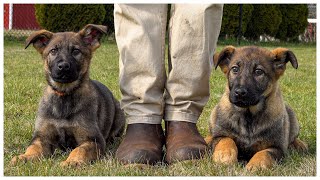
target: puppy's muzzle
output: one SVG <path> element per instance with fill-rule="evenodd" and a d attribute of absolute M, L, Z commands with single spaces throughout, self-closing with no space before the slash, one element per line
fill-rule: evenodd
<path fill-rule="evenodd" d="M 60 61 L 56 63 L 55 64 L 52 69 L 52 73 L 51 76 L 54 81 L 61 83 L 70 83 L 78 79 L 78 74 L 76 69 L 74 65 L 72 65 L 72 63 L 65 61 Z"/>
<path fill-rule="evenodd" d="M 234 94 L 234 95 L 237 99 L 241 99 L 245 98 L 248 92 L 245 88 L 236 88 Z"/>
<path fill-rule="evenodd" d="M 243 87 L 236 87 L 238 88 L 233 88 L 235 89 L 231 91 L 229 98 L 230 98 L 230 102 L 236 105 L 237 106 L 242 107 L 246 107 L 253 106 L 259 103 L 259 98 L 254 95 L 254 93 L 250 93 L 249 90 Z"/>
<path fill-rule="evenodd" d="M 70 63 L 66 62 L 62 61 L 64 62 L 62 62 L 58 63 L 57 67 L 58 65 L 58 70 L 62 71 L 61 72 L 70 70 L 70 65 L 71 67 Z"/>

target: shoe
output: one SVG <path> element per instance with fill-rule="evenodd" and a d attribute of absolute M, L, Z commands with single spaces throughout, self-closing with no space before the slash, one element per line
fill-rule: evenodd
<path fill-rule="evenodd" d="M 171 164 L 177 161 L 181 161 L 195 159 L 201 159 L 204 154 L 207 148 L 207 144 L 205 142 L 203 138 L 199 133 L 195 123 L 186 122 L 178 121 L 166 121 L 166 159 L 167 163 Z"/>
<path fill-rule="evenodd" d="M 148 164 L 152 165 L 158 162 L 163 160 L 163 146 L 165 142 L 164 134 L 162 129 L 161 124 L 150 124 L 139 123 L 135 124 L 129 124 L 127 127 L 126 133 L 124 138 L 116 152 L 116 158 L 123 164 Z"/>

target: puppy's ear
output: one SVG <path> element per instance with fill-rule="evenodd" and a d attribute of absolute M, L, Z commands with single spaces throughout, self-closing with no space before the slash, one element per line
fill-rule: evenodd
<path fill-rule="evenodd" d="M 231 60 L 232 55 L 234 54 L 235 48 L 234 46 L 226 46 L 220 53 L 216 53 L 213 58 L 214 60 L 215 70 L 219 65 L 221 69 L 225 74 L 228 72 L 228 66 Z"/>
<path fill-rule="evenodd" d="M 286 65 L 289 60 L 291 64 L 296 70 L 298 67 L 298 63 L 296 58 L 293 52 L 285 48 L 277 48 L 273 50 L 272 49 L 272 53 L 276 56 L 275 57 L 273 64 L 274 63 L 273 65 L 277 74 L 279 78 L 279 76 L 283 75 L 283 74 L 286 69 Z"/>
<path fill-rule="evenodd" d="M 102 25 L 87 24 L 80 32 L 79 30 L 79 35 L 81 36 L 84 43 L 91 48 L 92 51 L 96 50 L 100 45 L 100 41 L 103 34 L 107 34 L 107 27 Z"/>
<path fill-rule="evenodd" d="M 52 38 L 53 34 L 52 32 L 45 30 L 39 30 L 41 31 L 37 31 L 32 34 L 26 39 L 25 48 L 26 49 L 32 42 L 34 47 L 41 55 L 43 52 L 43 51 L 45 48 L 49 43 L 51 38 Z"/>

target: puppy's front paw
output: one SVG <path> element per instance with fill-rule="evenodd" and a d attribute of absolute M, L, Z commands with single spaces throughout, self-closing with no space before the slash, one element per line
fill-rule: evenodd
<path fill-rule="evenodd" d="M 272 167 L 272 162 L 271 164 L 269 160 L 262 160 L 260 161 L 251 161 L 247 164 L 245 168 L 246 168 L 246 170 L 250 171 L 254 171 L 264 169 L 270 169 L 268 168 Z"/>
<path fill-rule="evenodd" d="M 79 167 L 86 164 L 84 161 L 80 161 L 70 160 L 72 161 L 68 160 L 66 160 L 60 163 L 61 168 L 62 167 Z"/>
<path fill-rule="evenodd" d="M 60 163 L 60 166 L 64 167 L 68 166 L 73 167 L 79 167 L 86 164 L 91 162 L 97 159 L 98 157 L 95 155 L 97 154 L 96 151 L 89 151 L 95 148 L 89 145 L 91 144 L 85 144 L 76 148 L 71 152 L 66 160 Z"/>
<path fill-rule="evenodd" d="M 214 162 L 229 165 L 233 164 L 237 162 L 238 150 L 234 140 L 228 137 L 221 138 L 214 148 L 214 152 L 213 153 L 212 158 Z"/>
<path fill-rule="evenodd" d="M 12 166 L 14 166 L 18 164 L 18 162 L 26 163 L 27 161 L 31 161 L 35 159 L 35 158 L 34 156 L 30 156 L 23 154 L 22 154 L 18 156 L 15 156 L 11 159 L 10 164 Z"/>
<path fill-rule="evenodd" d="M 262 169 L 267 169 L 271 168 L 275 161 L 270 155 L 267 151 L 260 151 L 255 154 L 248 163 L 245 168 L 249 171 L 254 171 Z"/>
<path fill-rule="evenodd" d="M 19 157 L 22 155 L 18 156 L 15 156 L 11 159 L 10 164 L 11 166 L 15 166 L 19 161 L 23 161 L 23 162 L 27 161 L 23 159 L 19 160 L 21 159 Z"/>
<path fill-rule="evenodd" d="M 237 163 L 238 160 L 237 159 L 238 152 L 234 149 L 224 149 L 222 150 L 218 150 L 214 151 L 212 158 L 214 162 L 229 165 Z"/>

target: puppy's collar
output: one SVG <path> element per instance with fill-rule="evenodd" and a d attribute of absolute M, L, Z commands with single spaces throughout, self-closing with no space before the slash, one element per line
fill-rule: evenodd
<path fill-rule="evenodd" d="M 65 92 L 61 92 L 56 90 L 54 90 L 54 93 L 59 96 L 65 96 L 67 94 Z"/>

